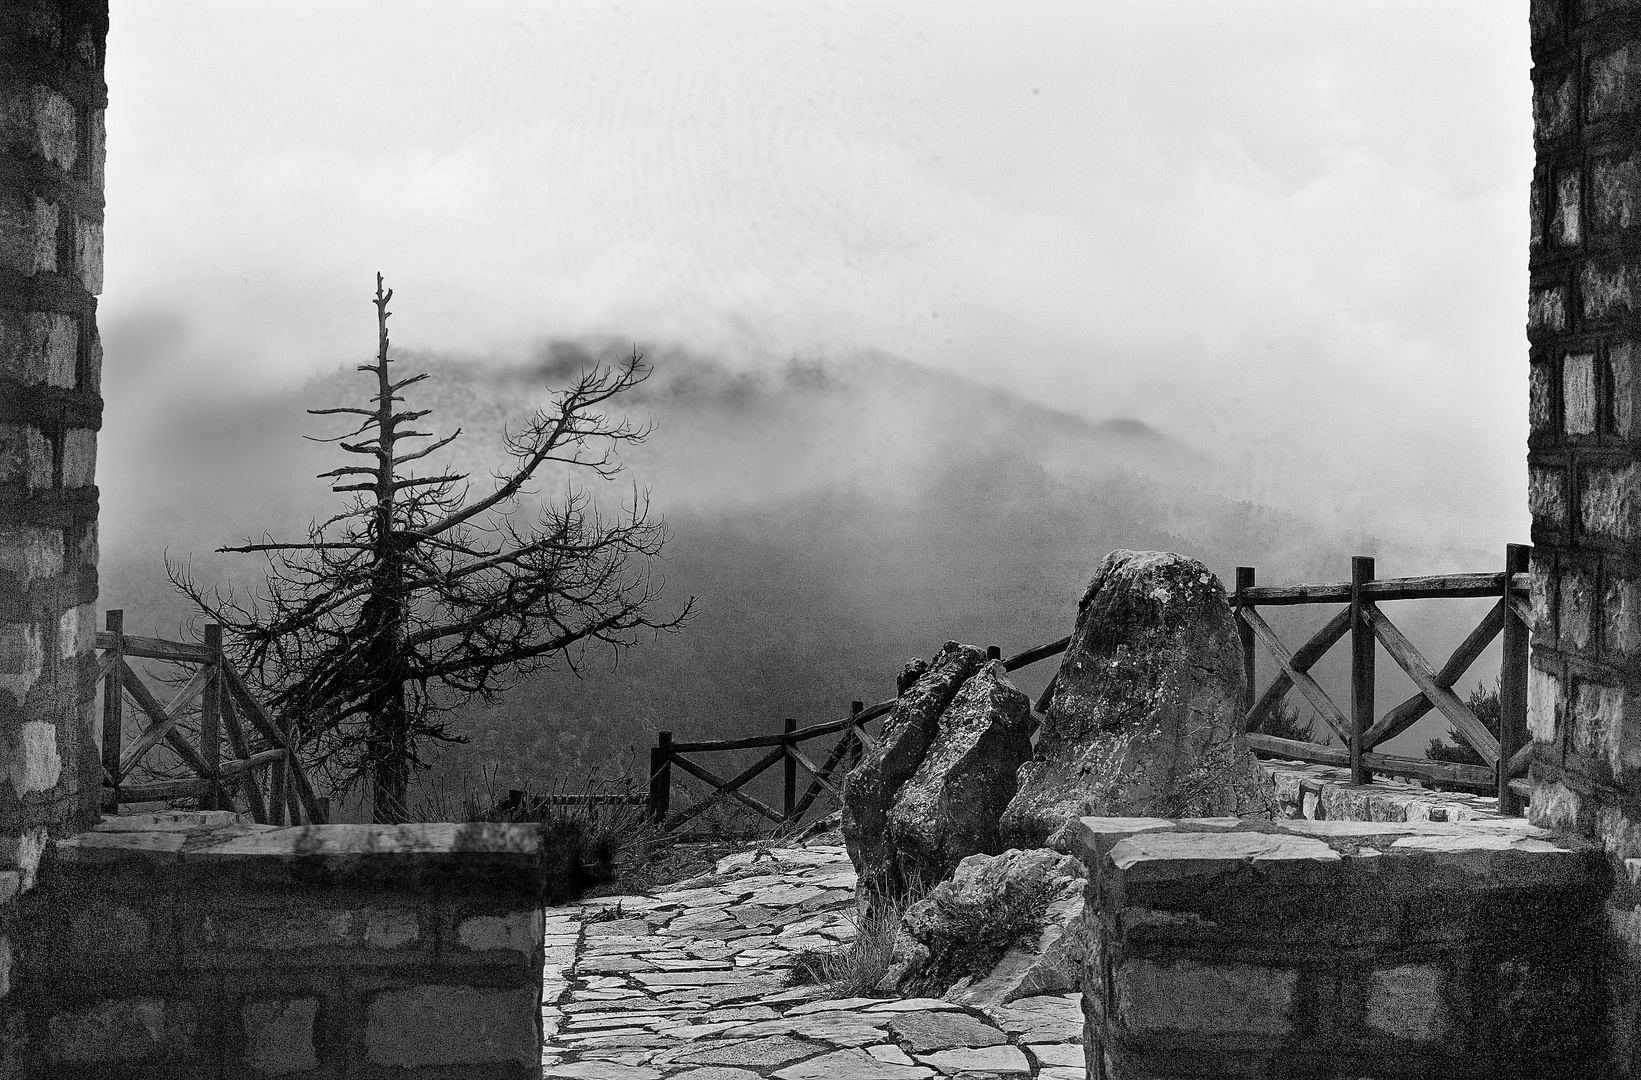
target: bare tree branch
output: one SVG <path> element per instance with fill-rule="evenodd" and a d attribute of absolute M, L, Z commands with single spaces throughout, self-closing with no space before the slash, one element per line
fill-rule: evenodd
<path fill-rule="evenodd" d="M 569 482 L 559 500 L 544 503 L 528 525 L 513 516 L 536 474 L 549 461 L 604 481 L 620 473 L 619 447 L 644 440 L 653 428 L 603 414 L 604 406 L 649 377 L 640 355 L 585 371 L 517 430 L 501 433 L 512 464 L 496 473 L 491 491 L 469 502 L 467 474 L 447 470 L 420 477 L 400 470 L 453 443 L 460 429 L 412 452 L 399 451 L 402 440 L 435 437 L 407 426 L 431 414 L 427 409 L 394 410 L 399 391 L 427 379 L 426 372 L 393 381 L 387 327 L 391 296 L 378 275 L 376 360 L 357 369 L 375 378 L 370 409 L 348 406 L 309 410 L 310 414 L 363 416 L 353 432 L 325 440 L 374 464 L 344 465 L 321 474 L 319 479 L 370 478 L 330 488 L 352 494 L 345 509 L 309 526 L 306 542 L 263 539 L 217 550 L 263 555 L 265 578 L 252 596 L 201 588 L 187 566 L 166 561 L 171 580 L 201 614 L 222 625 L 232 657 L 299 735 L 305 755 L 338 792 L 368 784 L 378 821 L 402 815 L 408 778 L 423 765 L 422 745 L 463 741 L 449 711 L 473 696 L 490 697 L 532 671 L 557 664 L 579 672 L 585 649 L 600 644 L 618 652 L 636 643 L 640 632 L 676 631 L 692 615 L 693 598 L 667 616 L 654 611 L 662 584 L 650 569 L 668 539 L 664 522 L 650 519 L 648 493 L 636 489 L 615 517 L 607 518 L 589 492 Z"/>

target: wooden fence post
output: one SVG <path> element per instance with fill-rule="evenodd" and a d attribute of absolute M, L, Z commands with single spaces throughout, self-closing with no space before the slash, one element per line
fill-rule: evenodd
<path fill-rule="evenodd" d="M 1351 643 L 1352 647 L 1350 741 L 1351 783 L 1366 784 L 1372 780 L 1371 772 L 1363 765 L 1364 734 L 1374 723 L 1375 665 L 1376 639 L 1364 613 L 1363 586 L 1374 579 L 1375 562 L 1372 557 L 1356 556 L 1352 558 L 1351 607 Z"/>
<path fill-rule="evenodd" d="M 1236 622 L 1241 648 L 1245 686 L 1242 707 L 1242 716 L 1246 718 L 1255 705 L 1255 634 L 1251 626 L 1239 617 Z M 1235 590 L 1234 599 L 1239 613 L 1242 606 L 1242 594 L 1255 586 L 1256 574 L 1254 567 L 1237 566 L 1235 570 Z"/>
<path fill-rule="evenodd" d="M 291 823 L 329 824 L 329 799 L 315 796 L 296 755 L 293 734 L 293 724 L 288 716 L 282 715 L 271 720 L 280 734 L 287 749 L 286 788 L 289 797 L 288 810 Z"/>
<path fill-rule="evenodd" d="M 300 823 L 300 812 L 292 813 L 297 801 L 289 781 L 289 773 L 293 756 L 290 749 L 289 724 L 274 720 L 276 731 L 280 737 L 280 742 L 286 750 L 285 756 L 274 761 L 268 769 L 269 796 L 269 823 L 277 825 L 292 825 Z"/>
<path fill-rule="evenodd" d="M 287 777 L 289 750 L 287 756 L 271 763 L 268 770 L 269 784 L 269 824 L 284 825 L 294 824 L 290 817 L 288 801 L 289 801 Z"/>
<path fill-rule="evenodd" d="M 220 753 L 221 731 L 220 698 L 223 687 L 221 668 L 223 662 L 221 628 L 218 624 L 207 624 L 204 629 L 204 644 L 213 656 L 210 662 L 212 666 L 211 677 L 203 689 L 199 738 L 199 753 L 206 770 L 206 779 L 217 780 L 220 774 Z M 213 788 L 205 803 L 204 809 L 217 809 L 222 794 L 219 788 Z"/>
<path fill-rule="evenodd" d="M 849 762 L 847 772 L 859 763 L 865 752 L 865 744 L 859 733 L 861 726 L 859 715 L 865 711 L 865 703 L 859 700 L 855 700 L 850 702 L 851 721 L 849 730 L 854 737 L 851 749 L 852 758 Z"/>
<path fill-rule="evenodd" d="M 648 801 L 648 809 L 652 821 L 660 825 L 669 811 L 670 797 L 671 745 L 673 734 L 669 731 L 659 731 L 657 746 L 651 749 Z"/>
<path fill-rule="evenodd" d="M 798 721 L 793 718 L 785 718 L 783 728 L 782 745 L 785 756 L 783 763 L 783 818 L 787 821 L 793 820 L 796 802 L 797 762 L 794 756 L 795 744 L 792 737 L 798 726 Z"/>
<path fill-rule="evenodd" d="M 1500 814 L 1520 815 L 1523 801 L 1510 788 L 1510 759 L 1527 742 L 1526 721 L 1526 695 L 1529 672 L 1529 628 L 1515 615 L 1512 605 L 1512 575 L 1529 570 L 1532 547 L 1528 545 L 1512 544 L 1507 546 L 1503 598 L 1506 609 L 1503 633 L 1499 698 L 1500 702 L 1499 755 L 1497 795 Z"/>
<path fill-rule="evenodd" d="M 106 612 L 105 619 L 106 630 L 114 637 L 111 646 L 104 652 L 107 669 L 103 682 L 102 765 L 111 786 L 103 807 L 111 812 L 117 812 L 119 803 L 120 762 L 123 725 L 123 678 L 124 666 L 123 609 L 113 609 Z"/>
<path fill-rule="evenodd" d="M 271 775 L 273 785 L 278 789 L 284 824 L 295 825 L 303 823 L 304 809 L 297 779 L 300 766 L 292 747 L 291 724 L 287 717 L 281 716 L 268 718 L 279 736 L 279 741 L 286 749 L 286 756 L 273 764 Z M 310 816 L 309 824 L 320 823 L 312 821 Z"/>

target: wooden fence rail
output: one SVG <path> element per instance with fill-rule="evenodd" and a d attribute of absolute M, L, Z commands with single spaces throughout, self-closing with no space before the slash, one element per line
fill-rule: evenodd
<path fill-rule="evenodd" d="M 207 806 L 233 807 L 237 796 L 258 824 L 322 824 L 328 817 L 324 801 L 317 797 L 296 755 L 286 722 L 266 711 L 223 655 L 220 626 L 205 626 L 203 643 L 197 644 L 123 634 L 123 610 L 106 612 L 106 630 L 97 634 L 98 672 L 103 688 L 103 809 L 113 811 L 121 804 L 193 797 Z M 141 658 L 199 667 L 168 703 L 162 703 L 126 659 Z M 132 785 L 125 781 L 162 742 L 194 776 Z M 124 741 L 125 700 L 128 696 L 137 708 L 140 729 L 128 746 Z M 179 728 L 180 721 L 198 711 L 197 744 L 190 743 Z M 225 736 L 231 756 L 224 760 L 222 742 Z"/>
<path fill-rule="evenodd" d="M 1351 768 L 1353 782 L 1366 783 L 1375 772 L 1497 793 L 1502 813 L 1520 813 L 1528 785 L 1521 779 L 1531 754 L 1525 726 L 1529 609 L 1528 603 L 1530 546 L 1509 545 L 1501 572 L 1375 579 L 1373 558 L 1354 557 L 1351 582 L 1258 586 L 1253 567 L 1237 567 L 1232 599 L 1246 677 L 1243 728 L 1249 746 L 1260 755 Z M 653 819 L 674 830 L 723 800 L 733 800 L 774 823 L 797 822 L 823 793 L 840 802 L 841 778 L 876 740 L 866 725 L 893 710 L 894 698 L 868 705 L 855 700 L 848 717 L 803 728 L 789 718 L 779 733 L 723 740 L 675 742 L 670 731 L 661 731 L 650 756 L 648 808 Z M 1439 669 L 1433 668 L 1377 605 L 1389 601 L 1497 597 L 1498 601 Z M 1440 712 L 1486 763 L 1482 766 L 1388 755 L 1373 750 L 1433 710 Z M 1498 739 L 1451 690 L 1499 634 L 1504 636 L 1500 686 L 1502 720 Z M 1296 689 L 1343 742 L 1342 748 L 1255 732 Z M 1258 611 L 1259 607 L 1338 603 L 1345 606 L 1305 643 L 1290 651 Z M 1308 672 L 1331 648 L 1349 635 L 1352 655 L 1349 709 L 1341 709 Z M 1375 650 L 1380 645 L 1413 681 L 1418 692 L 1375 719 Z M 726 777 L 684 756 L 761 749 L 769 751 L 734 776 Z M 997 646 L 987 650 L 1011 672 L 1064 653 L 1071 641 L 1069 635 L 1003 659 Z M 783 766 L 782 802 L 779 810 L 741 789 L 779 763 Z M 673 767 L 707 784 L 710 793 L 681 810 L 671 809 Z M 1256 645 L 1264 645 L 1280 668 L 1270 684 L 1255 696 Z M 832 735 L 841 736 L 819 765 L 801 749 L 802 743 Z M 1052 678 L 1033 708 L 1044 712 L 1055 688 Z M 799 767 L 810 779 L 800 794 Z"/>
<path fill-rule="evenodd" d="M 671 831 L 725 799 L 733 800 L 774 823 L 798 822 L 823 793 L 841 805 L 841 776 L 846 774 L 865 749 L 875 748 L 876 740 L 866 725 L 890 713 L 897 699 L 891 698 L 868 706 L 862 701 L 852 701 L 849 717 L 801 728 L 788 718 L 779 734 L 720 740 L 674 742 L 670 731 L 659 732 L 657 745 L 650 751 L 649 806 L 651 816 Z M 768 748 L 769 752 L 733 777 L 726 778 L 682 755 Z M 988 648 L 987 659 L 1000 660 L 1010 672 L 1063 653 L 1071 640 L 1067 636 L 1004 659 L 998 646 Z M 708 785 L 710 793 L 678 812 L 670 809 L 673 766 Z M 782 802 L 780 811 L 740 789 L 779 763 L 783 765 Z M 801 749 L 802 743 L 831 735 L 841 736 L 819 765 Z M 799 767 L 810 777 L 806 787 L 799 784 Z"/>

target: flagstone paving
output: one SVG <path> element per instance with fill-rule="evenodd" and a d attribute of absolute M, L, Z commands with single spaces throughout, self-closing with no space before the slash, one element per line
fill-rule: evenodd
<path fill-rule="evenodd" d="M 939 999 L 828 998 L 825 988 L 787 985 L 794 953 L 846 943 L 854 934 L 855 878 L 844 850 L 833 842 L 801 846 L 738 852 L 719 861 L 714 875 L 648 896 L 603 897 L 547 911 L 543 1076 L 568 1080 L 929 1080 L 936 1077 L 1084 1080 L 1081 1009 L 1076 994 L 1026 998 L 989 1010 L 967 1009 Z"/>

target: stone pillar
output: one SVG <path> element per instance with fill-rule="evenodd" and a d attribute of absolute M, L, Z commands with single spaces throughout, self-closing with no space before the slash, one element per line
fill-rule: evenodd
<path fill-rule="evenodd" d="M 1590 1019 L 1599 1013 L 1598 951 L 1605 867 L 1600 851 L 1583 838 L 1556 838 L 1513 817 L 1464 823 L 1128 818 L 1084 818 L 1068 831 L 1071 851 L 1090 871 L 1083 922 L 1088 944 L 1083 981 L 1087 1080 L 1162 1080 L 1294 1077 L 1503 1079 L 1604 1076 L 1602 1032 Z"/>
<path fill-rule="evenodd" d="M 1608 854 L 1616 885 L 1606 904 L 1611 947 L 1609 995 L 1612 1075 L 1641 1076 L 1641 767 L 1641 5 L 1631 0 L 1533 0 L 1531 11 L 1535 164 L 1531 193 L 1529 257 L 1529 502 L 1532 515 L 1534 631 L 1527 720 L 1534 745 L 1531 814 L 1534 823 L 1598 838 Z"/>
<path fill-rule="evenodd" d="M 94 315 L 102 276 L 106 0 L 8 0 L 0 5 L 0 871 L 21 863 L 25 881 L 44 839 L 96 820 L 101 768 L 93 735 L 94 655 L 98 494 L 94 482 L 101 354 Z"/>

